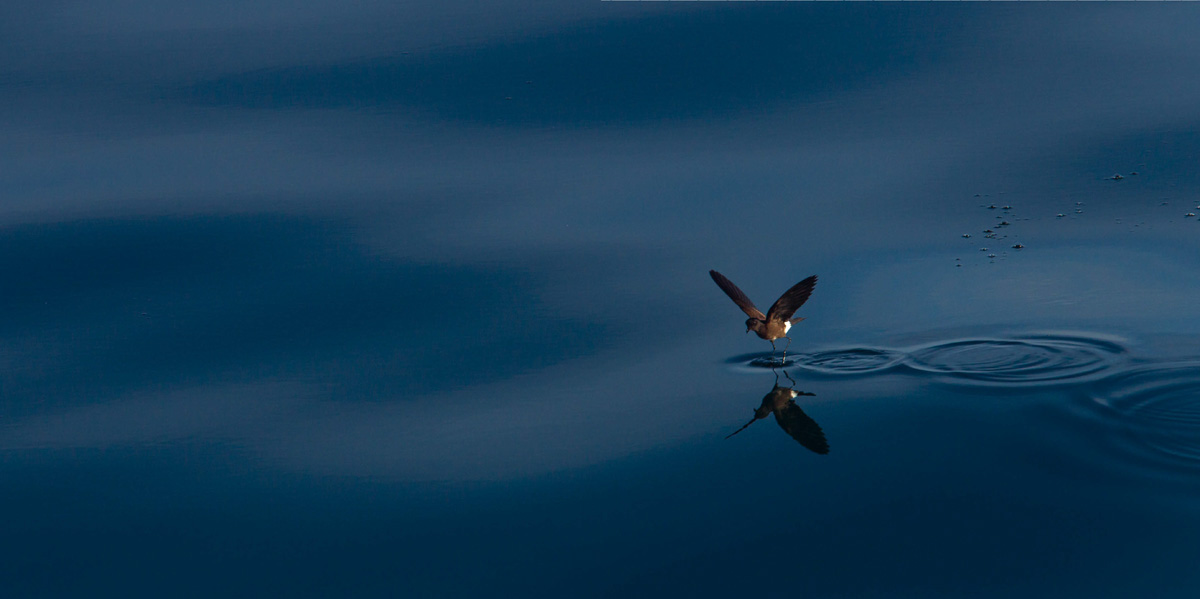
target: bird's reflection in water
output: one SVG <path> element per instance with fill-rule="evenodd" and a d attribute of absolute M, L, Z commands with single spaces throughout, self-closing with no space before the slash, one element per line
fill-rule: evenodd
<path fill-rule="evenodd" d="M 789 387 L 779 386 L 779 374 L 777 370 L 774 387 L 762 400 L 761 405 L 755 410 L 753 418 L 739 429 L 725 438 L 727 439 L 741 432 L 758 420 L 765 418 L 773 413 L 776 421 L 785 432 L 805 448 L 818 454 L 824 455 L 829 453 L 829 446 L 824 434 L 819 425 L 811 418 L 795 403 L 794 399 L 799 396 L 816 396 L 812 393 L 794 390 L 796 382 L 784 370 L 784 374 L 791 383 Z"/>

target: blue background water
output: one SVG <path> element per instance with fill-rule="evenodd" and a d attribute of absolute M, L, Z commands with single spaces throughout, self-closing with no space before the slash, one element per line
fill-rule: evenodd
<path fill-rule="evenodd" d="M 650 596 L 985 597 L 989 596 L 1194 597 L 1200 584 L 1200 317 L 1197 313 L 1200 192 L 1200 12 L 1188 5 L 781 4 L 461 3 L 438 8 L 377 3 L 85 3 L 66 1 L 0 8 L 0 509 L 0 593 L 4 596 Z M 825 457 L 805 450 L 767 418 L 726 441 L 775 384 L 764 341 L 743 334 L 743 316 L 707 276 L 718 268 L 762 305 L 810 273 L 821 279 L 794 332 L 787 370 L 831 447 Z"/>

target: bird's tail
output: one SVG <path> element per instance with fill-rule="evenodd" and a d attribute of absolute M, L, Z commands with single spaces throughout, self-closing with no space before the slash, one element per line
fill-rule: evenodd
<path fill-rule="evenodd" d="M 751 420 L 736 431 L 725 437 L 726 440 L 737 434 L 741 432 L 747 428 L 752 424 L 760 418 L 756 415 Z"/>

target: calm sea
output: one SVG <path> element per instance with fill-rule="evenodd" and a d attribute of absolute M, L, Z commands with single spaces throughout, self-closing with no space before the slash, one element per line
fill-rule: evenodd
<path fill-rule="evenodd" d="M 0 597 L 1197 597 L 1200 587 L 1200 93 L 1200 9 L 1186 5 L 463 2 L 434 7 L 380 2 L 58 2 L 0 8 Z M 745 330 L 744 315 L 708 278 L 719 269 L 765 310 L 787 287 L 812 274 L 820 278 L 784 358 Z"/>

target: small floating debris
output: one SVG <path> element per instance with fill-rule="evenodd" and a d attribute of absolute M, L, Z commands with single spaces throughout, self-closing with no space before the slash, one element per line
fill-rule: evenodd
<path fill-rule="evenodd" d="M 1136 171 L 1134 171 L 1130 173 L 1130 176 L 1137 176 L 1139 173 Z"/>
<path fill-rule="evenodd" d="M 1075 202 L 1076 207 L 1077 206 L 1081 206 L 1084 205 L 1084 202 L 1080 201 Z"/>
<path fill-rule="evenodd" d="M 963 233 L 962 236 L 964 238 L 969 238 L 972 236 L 969 234 Z"/>
<path fill-rule="evenodd" d="M 1006 205 L 1001 208 L 1004 210 L 1011 210 L 1012 208 L 1012 206 L 1008 205 Z"/>
<path fill-rule="evenodd" d="M 1118 173 L 1109 178 L 1112 180 L 1120 180 L 1124 179 L 1124 177 Z"/>
<path fill-rule="evenodd" d="M 1007 221 L 1003 221 L 997 226 L 1008 226 L 1011 224 Z"/>
<path fill-rule="evenodd" d="M 1066 216 L 1064 213 L 1059 213 L 1055 216 L 1058 218 L 1062 218 Z"/>
<path fill-rule="evenodd" d="M 996 258 L 996 254 L 993 253 L 988 255 L 988 258 Z"/>
<path fill-rule="evenodd" d="M 982 231 L 984 232 L 982 233 L 990 234 L 994 232 L 994 231 L 990 229 L 986 229 Z"/>
<path fill-rule="evenodd" d="M 1195 217 L 1195 213 L 1190 212 L 1186 214 L 1185 217 Z"/>
<path fill-rule="evenodd" d="M 1082 214 L 1083 212 L 1083 210 L 1081 209 L 1076 209 L 1075 212 L 1077 214 Z"/>
<path fill-rule="evenodd" d="M 986 248 L 980 248 L 981 253 L 982 252 L 984 252 L 988 251 L 988 248 L 984 247 Z"/>
<path fill-rule="evenodd" d="M 1169 204 L 1170 203 L 1165 201 L 1160 204 L 1160 205 L 1165 206 Z"/>
<path fill-rule="evenodd" d="M 1013 249 L 1022 249 L 1026 246 L 1022 246 L 1024 245 L 1018 243 L 1012 246 Z"/>
<path fill-rule="evenodd" d="M 993 204 L 992 204 L 987 207 L 989 209 L 996 209 L 997 207 Z"/>

